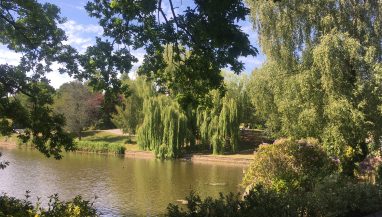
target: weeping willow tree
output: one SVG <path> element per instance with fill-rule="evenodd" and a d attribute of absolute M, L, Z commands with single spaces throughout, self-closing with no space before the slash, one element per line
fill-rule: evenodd
<path fill-rule="evenodd" d="M 122 96 L 122 101 L 121 105 L 116 106 L 116 113 L 112 117 L 112 122 L 125 133 L 132 135 L 136 134 L 137 128 L 142 124 L 144 116 L 143 109 L 143 105 L 144 99 L 154 96 L 154 88 L 151 82 L 147 81 L 145 77 L 138 76 L 135 80 L 132 80 L 127 76 L 121 78 L 123 84 L 126 84 L 128 88 L 127 96 Z"/>
<path fill-rule="evenodd" d="M 247 0 L 255 27 L 258 31 L 260 44 L 267 60 L 263 67 L 253 72 L 252 99 L 258 113 L 265 120 L 268 127 L 274 134 L 298 139 L 302 137 L 315 137 L 319 139 L 328 153 L 333 157 L 340 159 L 342 171 L 346 174 L 353 175 L 358 162 L 362 161 L 374 147 L 380 147 L 382 139 L 382 39 L 382 0 L 331 0 L 309 1 L 295 0 L 285 1 Z"/>
<path fill-rule="evenodd" d="M 188 122 L 187 116 L 178 103 L 168 96 L 160 95 L 155 97 L 145 98 L 143 105 L 143 112 L 145 115 L 142 125 L 138 129 L 138 143 L 141 149 L 153 151 L 158 158 L 177 158 L 181 153 L 181 149 L 188 145 L 190 141 L 189 137 Z"/>
<path fill-rule="evenodd" d="M 231 152 L 235 152 L 238 150 L 239 140 L 239 127 L 240 123 L 239 119 L 238 104 L 236 100 L 227 96 L 221 97 L 219 92 L 217 90 L 213 90 L 210 94 L 212 102 L 212 106 L 199 106 L 197 110 L 197 123 L 199 131 L 200 137 L 200 142 L 205 145 L 207 144 L 211 145 L 214 154 L 223 154 L 225 150 L 225 147 L 230 147 Z"/>

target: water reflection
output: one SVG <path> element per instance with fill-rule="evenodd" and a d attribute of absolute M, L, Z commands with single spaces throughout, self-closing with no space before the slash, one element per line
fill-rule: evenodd
<path fill-rule="evenodd" d="M 179 199 L 183 199 L 191 189 L 195 190 L 203 197 L 208 195 L 217 196 L 219 192 L 235 192 L 240 190 L 238 186 L 242 177 L 242 166 L 209 165 L 178 161 L 163 161 L 151 159 L 136 159 L 77 153 L 66 154 L 63 160 L 58 161 L 46 158 L 41 154 L 35 151 L 22 149 L 3 150 L 4 160 L 10 161 L 10 166 L 0 172 L 0 192 L 5 192 L 12 196 L 23 198 L 26 190 L 31 190 L 32 199 L 42 195 L 43 202 L 47 202 L 46 196 L 59 193 L 61 199 L 70 199 L 79 194 L 91 201 L 96 195 L 95 206 L 106 216 L 154 216 L 164 212 L 169 202 L 175 203 Z M 209 183 L 225 183 L 225 185 L 214 186 Z"/>

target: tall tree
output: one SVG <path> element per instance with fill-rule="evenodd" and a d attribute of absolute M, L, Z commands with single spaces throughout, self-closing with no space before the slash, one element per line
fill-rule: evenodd
<path fill-rule="evenodd" d="M 243 125 L 248 127 L 256 125 L 261 125 L 262 121 L 256 116 L 256 112 L 255 108 L 252 104 L 250 94 L 251 85 L 250 80 L 250 75 L 246 74 L 237 75 L 231 72 L 223 71 L 222 73 L 224 77 L 225 90 L 225 94 L 228 98 L 232 98 L 236 100 L 238 108 L 238 122 Z"/>
<path fill-rule="evenodd" d="M 129 88 L 127 96 L 122 96 L 122 105 L 116 107 L 116 114 L 113 115 L 113 122 L 118 128 L 122 129 L 124 133 L 135 134 L 137 129 L 142 123 L 145 115 L 143 111 L 143 106 L 144 100 L 150 97 L 154 97 L 154 88 L 151 82 L 147 82 L 145 78 L 140 76 L 134 80 L 130 80 L 127 76 L 124 78 L 122 78 L 122 82 L 127 84 Z"/>
<path fill-rule="evenodd" d="M 88 84 L 96 91 L 104 91 L 104 98 L 102 108 L 102 116 L 100 126 L 102 128 L 110 129 L 115 127 L 112 121 L 112 115 L 116 112 L 115 107 L 120 104 L 120 100 L 119 96 L 121 92 L 127 92 L 128 87 L 122 83 L 118 76 L 119 75 L 126 75 L 132 67 L 132 63 L 137 59 L 130 55 L 129 51 L 125 48 L 114 51 L 114 42 L 107 41 L 102 41 L 101 38 L 96 38 L 96 44 L 87 48 L 86 52 L 79 57 L 79 60 L 83 68 L 78 75 L 78 78 L 88 80 Z"/>
<path fill-rule="evenodd" d="M 233 153 L 238 150 L 239 140 L 239 126 L 240 124 L 238 106 L 238 102 L 236 98 L 232 98 L 228 96 L 223 96 L 216 90 L 212 90 L 209 95 L 209 100 L 211 104 L 204 106 L 199 106 L 196 113 L 197 117 L 197 124 L 200 135 L 201 143 L 205 145 L 210 144 L 214 154 L 223 154 L 227 145 Z"/>
<path fill-rule="evenodd" d="M 190 133 L 187 127 L 188 120 L 185 113 L 177 101 L 166 95 L 160 95 L 144 99 L 143 112 L 146 114 L 141 125 L 138 129 L 138 144 L 143 149 L 153 151 L 158 158 L 178 158 L 181 154 L 181 150 L 190 143 Z"/>
<path fill-rule="evenodd" d="M 51 71 L 51 63 L 56 62 L 61 63 L 64 67 L 59 69 L 62 73 L 66 72 L 72 75 L 78 71 L 78 65 L 75 58 L 77 54 L 76 50 L 70 46 L 62 43 L 66 38 L 64 31 L 57 26 L 66 20 L 61 17 L 59 8 L 54 5 L 49 3 L 41 4 L 34 0 L 26 1 L 12 1 L 0 1 L 0 43 L 7 46 L 8 49 L 23 54 L 18 66 L 5 64 L 0 65 L 0 116 L 1 134 L 9 134 L 12 130 L 12 124 L 16 122 L 22 122 L 27 129 L 25 134 L 21 137 L 25 140 L 31 139 L 36 148 L 47 156 L 61 157 L 60 153 L 62 148 L 69 150 L 73 148 L 71 138 L 66 134 L 62 128 L 64 121 L 62 116 L 53 114 L 49 105 L 53 103 L 53 99 L 54 89 L 48 85 L 48 81 L 45 77 L 45 73 Z M 18 93 L 22 93 L 28 97 L 32 105 L 31 109 L 24 108 L 13 96 Z"/>
<path fill-rule="evenodd" d="M 93 103 L 95 97 L 98 95 L 93 93 L 87 87 L 78 81 L 68 83 L 64 84 L 58 89 L 56 98 L 53 106 L 56 113 L 63 114 L 66 120 L 65 128 L 70 132 L 75 134 L 81 140 L 83 130 L 93 124 L 97 121 L 97 114 L 99 111 L 101 106 L 99 103 L 98 105 Z"/>
<path fill-rule="evenodd" d="M 363 160 L 370 150 L 372 144 L 380 147 L 382 131 L 382 114 L 381 110 L 382 100 L 381 78 L 382 72 L 382 2 L 377 0 L 365 1 L 352 1 L 334 0 L 312 1 L 307 2 L 299 0 L 285 1 L 248 0 L 255 27 L 259 33 L 260 44 L 267 57 L 267 62 L 263 68 L 253 73 L 254 79 L 253 100 L 258 112 L 266 121 L 268 126 L 278 135 L 296 137 L 315 137 L 319 138 L 330 155 L 340 159 L 343 172 L 352 176 L 357 162 Z"/>

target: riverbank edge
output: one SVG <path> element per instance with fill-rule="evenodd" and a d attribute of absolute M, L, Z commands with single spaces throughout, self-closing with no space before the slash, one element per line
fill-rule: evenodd
<path fill-rule="evenodd" d="M 239 166 L 249 166 L 250 162 L 252 161 L 252 157 L 249 158 L 248 156 L 244 157 L 237 156 L 235 157 L 224 155 L 200 154 L 190 154 L 176 160 L 187 161 L 195 163 L 212 164 L 238 165 Z M 151 159 L 155 159 L 155 154 L 149 151 L 136 150 L 138 151 L 129 150 L 125 150 L 124 155 L 118 155 L 110 153 L 91 152 L 83 151 L 74 151 L 80 153 L 99 154 L 119 156 L 123 156 L 126 158 L 132 158 Z M 19 147 L 16 143 L 12 142 L 6 142 L 0 141 L 0 147 L 10 149 Z"/>

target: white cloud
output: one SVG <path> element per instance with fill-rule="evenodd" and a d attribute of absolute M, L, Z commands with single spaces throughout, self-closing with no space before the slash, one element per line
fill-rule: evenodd
<path fill-rule="evenodd" d="M 136 57 L 138 60 L 138 62 L 134 63 L 132 69 L 130 70 L 129 77 L 132 79 L 134 79 L 138 76 L 136 72 L 138 68 L 138 67 L 142 65 L 144 59 L 144 55 L 146 54 L 145 50 L 142 48 L 139 49 L 131 51 L 132 55 Z"/>
<path fill-rule="evenodd" d="M 103 30 L 101 26 L 94 24 L 89 24 L 85 25 L 77 23 L 76 21 L 70 20 L 59 26 L 65 31 L 67 36 L 68 36 L 68 40 L 64 43 L 71 45 L 76 48 L 79 52 L 83 52 L 87 49 L 86 48 L 94 44 L 95 42 L 95 36 L 100 36 L 103 34 Z"/>
<path fill-rule="evenodd" d="M 22 55 L 19 53 L 17 53 L 8 49 L 6 46 L 0 45 L 0 64 L 2 64 L 17 65 L 20 61 L 20 59 Z"/>
<path fill-rule="evenodd" d="M 85 10 L 84 6 L 75 6 L 75 9 L 83 11 L 85 11 Z"/>
<path fill-rule="evenodd" d="M 239 60 L 243 62 L 245 65 L 245 71 L 248 72 L 252 72 L 254 69 L 259 68 L 263 65 L 266 59 L 265 55 L 261 54 L 258 54 L 260 55 L 254 57 L 250 56 L 246 57 L 240 57 Z"/>
<path fill-rule="evenodd" d="M 85 9 L 84 6 L 85 6 L 87 1 L 82 1 L 78 2 L 77 0 L 76 4 L 72 4 L 63 2 L 59 0 L 55 2 L 53 2 L 53 3 L 60 6 L 62 8 L 76 9 L 77 10 L 84 11 L 85 13 Z"/>
<path fill-rule="evenodd" d="M 59 74 L 58 70 L 60 66 L 58 63 L 54 63 L 53 62 L 52 67 L 53 72 L 47 73 L 46 77 L 52 82 L 50 84 L 55 88 L 59 88 L 62 84 L 74 80 L 71 78 L 66 74 Z M 21 54 L 8 49 L 8 48 L 3 45 L 0 45 L 0 64 L 18 65 L 22 56 Z M 28 73 L 29 75 L 32 73 Z"/>
<path fill-rule="evenodd" d="M 60 74 L 58 71 L 59 67 L 60 69 L 60 64 L 56 63 L 53 63 L 51 67 L 53 71 L 49 73 L 46 74 L 46 76 L 50 81 L 50 85 L 57 89 L 58 88 L 63 84 L 75 80 L 66 74 Z"/>

